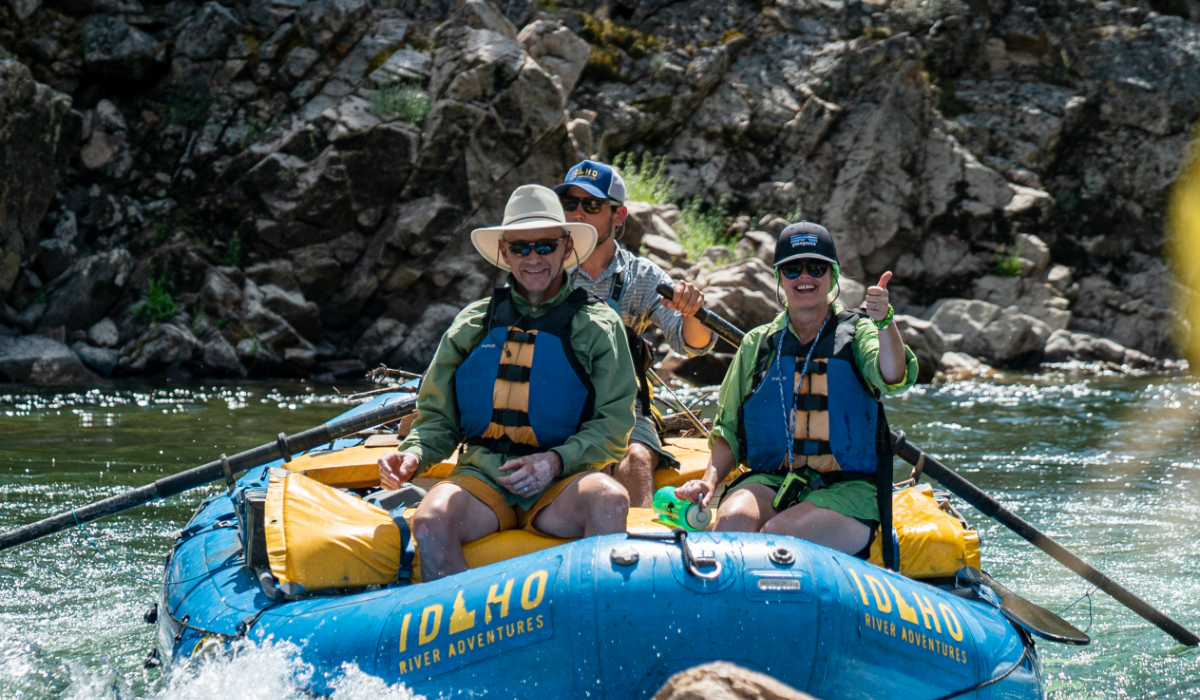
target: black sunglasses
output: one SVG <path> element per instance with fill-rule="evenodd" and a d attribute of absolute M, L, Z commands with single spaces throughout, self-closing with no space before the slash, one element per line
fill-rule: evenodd
<path fill-rule="evenodd" d="M 584 212 L 588 214 L 599 214 L 605 204 L 613 203 L 613 200 L 588 197 L 560 196 L 560 201 L 565 213 L 570 213 L 575 211 L 577 206 L 582 203 Z"/>
<path fill-rule="evenodd" d="M 801 272 L 806 270 L 811 277 L 816 278 L 824 277 L 829 268 L 829 263 L 809 260 L 781 265 L 779 269 L 781 274 L 788 279 L 795 279 L 800 276 Z"/>
<path fill-rule="evenodd" d="M 502 241 L 507 247 L 511 254 L 518 257 L 525 257 L 534 252 L 541 256 L 545 256 L 554 252 L 558 249 L 560 241 L 564 240 L 566 236 L 553 239 L 540 239 L 533 241 Z"/>

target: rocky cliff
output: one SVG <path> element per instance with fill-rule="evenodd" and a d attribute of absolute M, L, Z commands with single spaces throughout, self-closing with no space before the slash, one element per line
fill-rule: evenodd
<path fill-rule="evenodd" d="M 893 299 L 926 374 L 981 361 L 1003 365 L 1075 358 L 1138 365 L 1173 356 L 1174 284 L 1162 255 L 1166 203 L 1200 108 L 1200 2 L 1157 0 L 1145 5 L 1049 0 L 712 1 L 484 0 L 8 0 L 0 6 L 0 158 L 0 374 L 16 382 L 83 383 L 101 375 L 352 376 L 379 362 L 421 370 L 456 310 L 486 293 L 495 280 L 467 242 L 470 229 L 499 220 L 508 192 L 526 182 L 554 183 L 581 156 L 664 155 L 677 201 L 726 212 L 723 245 L 687 259 L 688 231 L 674 206 L 637 205 L 626 233 L 673 273 L 704 285 L 717 308 L 744 325 L 759 323 L 778 307 L 763 256 L 786 219 L 798 215 L 824 223 L 838 237 L 849 302 L 885 270 L 894 270 Z"/>

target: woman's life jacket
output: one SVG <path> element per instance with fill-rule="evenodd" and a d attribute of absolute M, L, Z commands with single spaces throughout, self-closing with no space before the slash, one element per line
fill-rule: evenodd
<path fill-rule="evenodd" d="M 805 355 L 797 338 L 786 328 L 764 339 L 757 354 L 750 395 L 739 410 L 740 461 L 753 471 L 770 472 L 810 469 L 820 473 L 819 483 L 809 485 L 814 489 L 848 480 L 860 479 L 876 482 L 881 522 L 891 524 L 892 452 L 890 432 L 877 390 L 871 390 L 859 372 L 853 356 L 853 344 L 859 313 L 841 312 L 831 330 L 825 330 L 815 342 L 807 371 L 801 379 Z M 890 569 L 898 559 L 894 551 L 883 552 Z M 788 462 L 790 442 L 792 461 Z"/>
<path fill-rule="evenodd" d="M 588 303 L 604 303 L 583 289 L 576 289 L 561 304 L 537 319 L 529 319 L 520 314 L 511 301 L 509 287 L 495 289 L 483 321 L 487 333 L 455 372 L 455 389 L 461 429 L 466 444 L 481 445 L 498 454 L 520 456 L 543 452 L 562 445 L 593 416 L 595 396 L 593 386 L 571 344 L 571 327 L 574 316 Z"/>

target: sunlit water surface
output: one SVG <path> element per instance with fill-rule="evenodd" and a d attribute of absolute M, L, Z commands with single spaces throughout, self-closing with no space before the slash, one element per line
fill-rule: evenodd
<path fill-rule="evenodd" d="M 1053 374 L 920 388 L 888 403 L 891 424 L 1072 550 L 1191 629 L 1200 629 L 1200 387 L 1188 377 L 1094 377 Z M 307 697 L 300 689 L 313 671 L 289 645 L 241 646 L 233 656 L 163 673 L 141 667 L 154 631 L 141 617 L 155 597 L 162 565 L 175 533 L 186 522 L 201 494 L 189 493 L 0 554 L 0 698 L 128 699 L 132 698 L 283 699 Z M 295 383 L 244 382 L 234 385 L 133 386 L 71 394 L 0 387 L 0 528 L 6 529 L 120 492 L 166 474 L 272 440 L 278 432 L 297 432 L 345 411 L 348 403 L 327 388 Z M 966 508 L 964 512 L 982 530 L 984 567 L 1018 593 L 1064 616 L 1093 635 L 1093 645 L 1079 649 L 1039 643 L 1048 681 L 1048 695 L 1055 699 L 1200 697 L 1200 654 L 1179 645 L 1101 592 L 1086 596 L 1091 587 L 1014 535 Z M 336 700 L 396 699 L 413 697 L 405 690 L 348 667 L 336 687 Z"/>

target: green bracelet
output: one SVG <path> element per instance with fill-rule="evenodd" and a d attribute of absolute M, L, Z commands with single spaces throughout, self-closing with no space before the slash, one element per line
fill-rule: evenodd
<path fill-rule="evenodd" d="M 873 324 L 879 329 L 884 329 L 892 323 L 894 316 L 894 310 L 890 302 L 888 305 L 888 310 L 886 316 L 880 321 L 871 319 Z"/>

